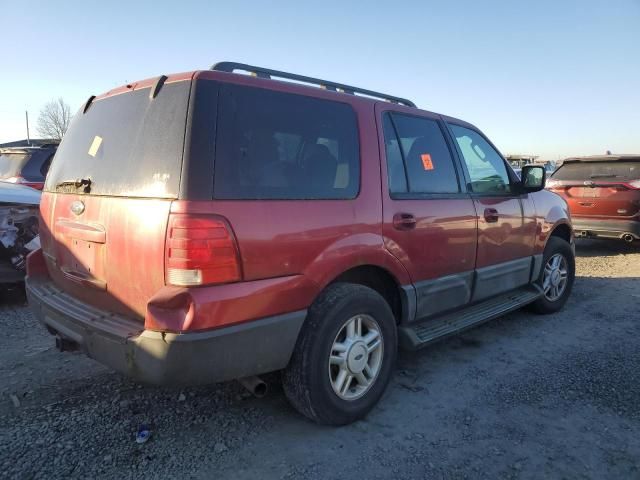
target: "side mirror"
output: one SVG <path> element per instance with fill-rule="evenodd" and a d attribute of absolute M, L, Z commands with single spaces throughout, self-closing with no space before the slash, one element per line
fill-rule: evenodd
<path fill-rule="evenodd" d="M 522 190 L 529 193 L 539 191 L 545 189 L 546 179 L 546 172 L 543 166 L 528 165 L 523 167 L 520 175 Z"/>

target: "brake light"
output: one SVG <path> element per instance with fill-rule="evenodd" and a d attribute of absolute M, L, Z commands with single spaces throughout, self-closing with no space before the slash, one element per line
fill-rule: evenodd
<path fill-rule="evenodd" d="M 635 189 L 640 189 L 640 179 L 636 180 L 634 180 L 630 182 L 628 182 L 628 185 Z"/>
<path fill-rule="evenodd" d="M 27 181 L 24 177 L 20 176 L 14 176 L 2 180 L 2 181 L 10 183 L 18 184 L 30 187 L 35 189 L 42 190 L 44 184 L 41 182 L 31 182 Z"/>
<path fill-rule="evenodd" d="M 166 264 L 165 280 L 168 285 L 181 286 L 195 286 L 235 282 L 241 280 L 241 273 L 236 242 L 232 232 L 226 221 L 219 217 L 207 215 L 181 214 L 171 214 L 169 218 L 166 242 Z"/>
<path fill-rule="evenodd" d="M 551 179 L 550 178 L 546 180 L 545 187 L 548 189 L 553 189 L 559 186 L 560 185 L 560 181 Z"/>

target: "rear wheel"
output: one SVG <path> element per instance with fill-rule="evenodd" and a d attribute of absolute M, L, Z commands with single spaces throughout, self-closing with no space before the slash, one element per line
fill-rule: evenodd
<path fill-rule="evenodd" d="M 311 307 L 289 365 L 283 372 L 283 383 L 285 394 L 293 406 L 304 415 L 317 423 L 339 425 L 350 423 L 365 416 L 377 402 L 383 393 L 390 379 L 396 359 L 397 339 L 395 320 L 388 303 L 377 292 L 365 286 L 343 283 L 336 283 L 325 290 Z"/>
<path fill-rule="evenodd" d="M 545 314 L 557 312 L 564 306 L 571 292 L 575 276 L 575 260 L 573 252 L 569 243 L 558 237 L 550 237 L 544 250 L 542 270 L 538 282 L 543 291 L 543 296 L 532 304 L 532 309 L 538 313 Z"/>

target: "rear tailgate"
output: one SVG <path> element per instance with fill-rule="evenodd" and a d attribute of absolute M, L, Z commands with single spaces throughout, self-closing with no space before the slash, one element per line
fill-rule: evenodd
<path fill-rule="evenodd" d="M 171 200 L 142 199 L 44 193 L 41 203 L 41 244 L 50 275 L 57 285 L 75 297 L 99 308 L 143 319 L 148 299 L 164 285 L 164 240 Z M 75 216 L 70 206 L 77 202 L 84 203 L 84 213 Z"/>
<path fill-rule="evenodd" d="M 178 198 L 186 121 L 191 82 L 190 77 L 175 81 L 168 80 L 155 97 L 150 94 L 153 82 L 127 88 L 123 91 L 94 100 L 85 113 L 82 108 L 75 117 L 59 148 L 48 175 L 41 203 L 41 244 L 50 275 L 59 287 L 77 298 L 99 308 L 143 319 L 149 298 L 164 285 L 164 252 L 166 228 L 172 200 Z"/>

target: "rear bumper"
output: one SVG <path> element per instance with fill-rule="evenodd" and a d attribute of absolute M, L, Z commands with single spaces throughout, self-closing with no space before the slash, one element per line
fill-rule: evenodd
<path fill-rule="evenodd" d="M 192 384 L 220 382 L 260 374 L 284 368 L 288 363 L 306 314 L 304 310 L 207 331 L 181 334 L 145 330 L 140 322 L 102 311 L 81 302 L 57 288 L 52 282 L 46 279 L 26 277 L 26 289 L 29 303 L 35 315 L 51 333 L 75 344 L 90 357 L 111 368 L 143 382 L 158 384 Z"/>
<path fill-rule="evenodd" d="M 572 222 L 576 237 L 592 237 L 615 238 L 621 238 L 626 234 L 631 234 L 636 240 L 640 239 L 640 221 L 636 220 L 607 220 L 573 217 Z"/>

